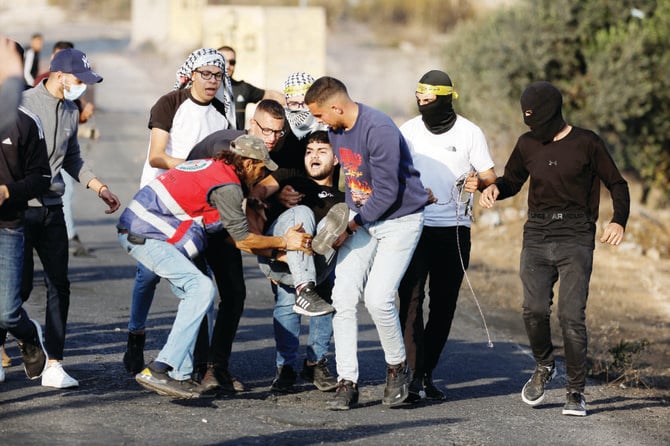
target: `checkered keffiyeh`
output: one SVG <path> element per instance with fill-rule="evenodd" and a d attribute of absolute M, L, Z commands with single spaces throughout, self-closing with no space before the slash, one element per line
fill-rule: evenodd
<path fill-rule="evenodd" d="M 219 67 L 224 73 L 222 85 L 225 93 L 223 96 L 226 117 L 233 127 L 235 122 L 235 113 L 232 101 L 233 95 L 231 82 L 226 70 L 226 62 L 224 56 L 216 50 L 211 48 L 201 48 L 192 52 L 177 71 L 174 90 L 189 88 L 192 84 L 192 72 L 200 67 L 209 65 Z"/>
<path fill-rule="evenodd" d="M 287 79 L 284 84 L 284 93 L 286 98 L 299 95 L 304 95 L 315 80 L 310 74 L 303 72 L 293 72 Z"/>

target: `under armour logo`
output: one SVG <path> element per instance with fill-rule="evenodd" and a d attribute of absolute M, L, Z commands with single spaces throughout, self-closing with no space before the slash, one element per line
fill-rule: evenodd
<path fill-rule="evenodd" d="M 548 165 L 551 166 L 556 166 L 558 165 L 558 161 L 556 160 L 549 160 Z"/>

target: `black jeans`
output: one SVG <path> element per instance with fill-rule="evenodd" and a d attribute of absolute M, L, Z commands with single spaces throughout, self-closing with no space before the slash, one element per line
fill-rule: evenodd
<path fill-rule="evenodd" d="M 464 273 L 469 264 L 470 248 L 470 228 L 465 226 L 443 227 L 432 227 L 424 226 L 420 239 L 408 268 L 399 286 L 400 310 L 399 314 L 404 340 L 408 364 L 416 376 L 421 376 L 425 373 L 431 373 L 438 363 L 443 349 L 447 341 L 457 304 L 458 296 Z M 425 285 L 429 275 L 429 312 L 428 319 L 424 329 L 423 306 L 425 295 Z"/>
<path fill-rule="evenodd" d="M 525 240 L 521 255 L 520 272 L 524 294 L 523 317 L 532 352 L 538 365 L 550 365 L 554 362 L 553 346 L 551 338 L 550 317 L 554 294 L 553 287 L 560 277 L 558 311 L 558 315 L 563 337 L 568 385 L 568 390 L 583 392 L 585 384 L 586 372 L 587 337 L 585 318 L 585 312 L 592 269 L 593 247 L 562 241 L 529 242 Z"/>
<path fill-rule="evenodd" d="M 227 370 L 234 340 L 243 311 L 246 294 L 242 257 L 240 250 L 231 244 L 226 242 L 227 232 L 224 231 L 208 235 L 208 243 L 205 253 L 206 260 L 214 276 L 220 297 L 219 305 L 211 341 L 208 342 L 206 317 L 203 321 L 195 350 L 195 365 L 200 367 L 206 363 L 211 363 L 223 370 Z"/>
<path fill-rule="evenodd" d="M 21 290 L 21 296 L 24 302 L 29 298 L 33 288 L 34 263 L 33 258 L 33 248 L 37 253 L 43 266 L 47 295 L 46 320 L 44 338 L 44 345 L 50 359 L 62 360 L 63 356 L 70 299 L 70 283 L 68 277 L 68 265 L 69 257 L 67 232 L 62 207 L 58 206 L 30 207 L 25 211 L 25 228 L 24 263 Z"/>

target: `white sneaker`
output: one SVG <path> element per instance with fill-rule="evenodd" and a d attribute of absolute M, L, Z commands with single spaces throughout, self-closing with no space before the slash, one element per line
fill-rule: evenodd
<path fill-rule="evenodd" d="M 0 382 L 4 382 L 5 380 L 5 372 L 3 367 L 0 363 Z"/>
<path fill-rule="evenodd" d="M 79 385 L 78 381 L 67 374 L 63 368 L 61 362 L 55 362 L 49 363 L 46 369 L 42 375 L 42 380 L 41 385 L 45 387 L 51 387 L 64 389 L 65 388 L 78 387 Z"/>

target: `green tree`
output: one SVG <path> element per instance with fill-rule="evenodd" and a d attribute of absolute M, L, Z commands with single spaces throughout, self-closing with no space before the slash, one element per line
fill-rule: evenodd
<path fill-rule="evenodd" d="M 519 95 L 528 83 L 537 80 L 550 80 L 564 92 L 564 111 L 568 120 L 578 125 L 596 130 L 606 139 L 620 167 L 638 175 L 648 191 L 653 187 L 659 188 L 668 201 L 670 197 L 670 111 L 670 0 L 645 1 L 623 0 L 535 0 L 520 2 L 517 6 L 499 10 L 489 16 L 460 28 L 446 52 L 446 69 L 453 69 L 455 78 L 463 82 L 459 90 L 471 99 L 464 102 L 464 109 L 474 117 L 491 123 L 496 131 L 509 128 L 509 112 L 516 114 L 515 123 L 520 122 Z"/>

